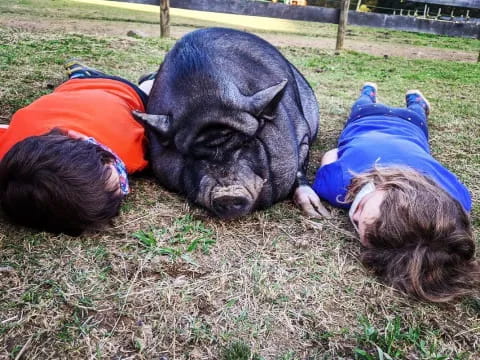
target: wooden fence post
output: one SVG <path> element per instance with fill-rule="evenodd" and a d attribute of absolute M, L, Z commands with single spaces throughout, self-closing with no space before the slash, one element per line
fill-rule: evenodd
<path fill-rule="evenodd" d="M 170 37 L 170 16 L 169 14 L 170 0 L 160 0 L 160 33 L 162 38 L 166 37 Z"/>
<path fill-rule="evenodd" d="M 348 18 L 348 11 L 350 3 L 350 0 L 342 0 L 340 9 L 340 13 L 338 23 L 338 28 L 336 44 L 336 53 L 340 53 L 338 52 L 343 49 L 343 46 Z"/>

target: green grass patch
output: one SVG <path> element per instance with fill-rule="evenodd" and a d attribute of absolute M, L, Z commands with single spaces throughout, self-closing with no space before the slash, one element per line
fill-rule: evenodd
<path fill-rule="evenodd" d="M 240 341 L 238 341 L 230 344 L 224 348 L 222 354 L 221 359 L 224 360 L 261 360 L 264 359 L 257 354 L 252 352 L 249 346 L 244 343 Z"/>
<path fill-rule="evenodd" d="M 198 250 L 207 255 L 216 242 L 215 236 L 212 230 L 207 228 L 200 220 L 196 220 L 190 215 L 186 215 L 174 220 L 173 227 L 169 228 L 153 228 L 147 231 L 141 230 L 135 232 L 131 235 L 138 240 L 140 245 L 148 252 L 158 255 L 168 255 L 174 260 L 179 257 L 188 262 L 195 263 L 189 254 Z"/>
<path fill-rule="evenodd" d="M 451 359 L 460 360 L 466 359 L 465 354 L 459 354 L 445 353 L 441 352 L 436 339 L 439 335 L 438 331 L 427 330 L 419 326 L 410 327 L 404 325 L 400 318 L 396 317 L 392 320 L 386 321 L 383 328 L 379 328 L 371 324 L 369 320 L 365 317 L 360 319 L 360 323 L 362 328 L 362 332 L 355 334 L 359 345 L 354 349 L 355 359 L 364 360 L 396 360 L 409 359 L 413 356 L 420 359 L 443 360 Z"/>

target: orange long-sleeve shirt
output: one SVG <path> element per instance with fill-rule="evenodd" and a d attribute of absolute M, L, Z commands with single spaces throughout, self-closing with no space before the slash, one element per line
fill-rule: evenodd
<path fill-rule="evenodd" d="M 145 136 L 143 126 L 135 120 L 131 114 L 131 110 L 138 109 L 144 112 L 144 106 L 140 97 L 130 86 L 119 81 L 107 79 L 72 79 L 59 86 L 53 93 L 41 97 L 28 106 L 17 111 L 13 116 L 8 129 L 0 129 L 0 160 L 13 145 L 27 137 L 44 134 L 55 128 L 67 130 L 74 130 L 93 138 L 110 148 L 123 160 L 129 173 L 141 170 L 147 166 L 145 158 Z"/>

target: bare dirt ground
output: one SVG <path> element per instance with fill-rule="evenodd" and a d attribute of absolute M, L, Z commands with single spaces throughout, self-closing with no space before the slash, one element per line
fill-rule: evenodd
<path fill-rule="evenodd" d="M 135 24 L 119 21 L 113 21 L 109 22 L 93 20 L 57 19 L 25 19 L 19 20 L 0 16 L 0 26 L 32 31 L 40 31 L 78 32 L 84 34 L 114 36 L 126 35 L 129 30 L 137 30 L 148 36 L 159 36 L 159 25 L 155 24 L 135 23 Z M 377 56 L 398 56 L 413 59 L 429 59 L 468 62 L 476 62 L 478 56 L 476 52 L 445 49 L 375 41 L 363 41 L 356 39 L 350 39 L 346 38 L 344 48 Z M 280 47 L 287 46 L 297 46 L 331 50 L 335 48 L 335 38 L 319 37 L 307 37 L 303 35 L 285 34 L 271 34 L 262 32 L 261 36 L 273 44 Z M 173 26 L 171 32 L 172 38 L 179 38 L 193 29 L 189 26 Z"/>

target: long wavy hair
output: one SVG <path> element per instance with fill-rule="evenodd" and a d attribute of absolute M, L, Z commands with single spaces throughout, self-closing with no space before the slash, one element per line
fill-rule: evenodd
<path fill-rule="evenodd" d="M 380 216 L 376 221 L 366 226 L 365 239 L 369 246 L 361 250 L 361 262 L 386 283 L 419 299 L 435 302 L 446 302 L 458 297 L 472 293 L 480 283 L 480 265 L 475 259 L 475 246 L 469 216 L 460 203 L 434 182 L 414 169 L 397 167 L 377 167 L 370 171 L 355 176 L 350 185 L 346 198 L 347 202 L 351 201 L 362 187 L 369 182 L 373 182 L 378 190 L 385 190 L 385 196 L 380 206 Z"/>

